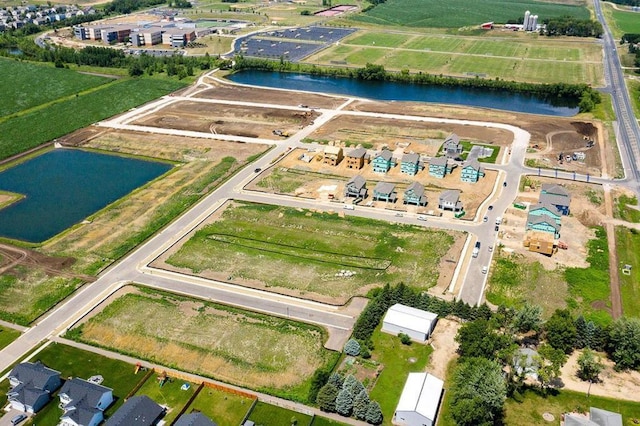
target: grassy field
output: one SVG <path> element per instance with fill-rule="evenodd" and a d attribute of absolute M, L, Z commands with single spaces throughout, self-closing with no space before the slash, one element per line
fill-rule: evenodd
<path fill-rule="evenodd" d="M 0 326 L 0 350 L 7 346 L 20 336 L 20 332 L 11 328 Z"/>
<path fill-rule="evenodd" d="M 324 333 L 317 327 L 201 301 L 149 290 L 132 288 L 136 292 L 123 295 L 85 323 L 68 333 L 71 338 L 112 349 L 138 357 L 243 386 L 258 389 L 296 400 L 305 400 L 311 376 L 316 369 L 332 363 L 338 355 L 323 348 Z"/>
<path fill-rule="evenodd" d="M 159 404 L 163 406 L 167 407 L 167 413 L 164 419 L 168 424 L 175 420 L 180 412 L 194 393 L 197 387 L 195 383 L 189 383 L 191 387 L 187 390 L 182 390 L 181 387 L 186 381 L 170 378 L 160 387 L 158 379 L 158 375 L 152 375 L 136 393 L 136 395 L 146 395 Z"/>
<path fill-rule="evenodd" d="M 521 256 L 512 256 L 498 255 L 489 280 L 488 301 L 494 304 L 500 304 L 518 308 L 526 302 L 539 305 L 543 308 L 543 315 L 549 317 L 555 309 L 568 307 L 576 314 L 582 314 L 588 319 L 603 325 L 612 321 L 608 310 L 610 299 L 608 264 L 608 255 L 606 233 L 603 228 L 596 228 L 596 238 L 588 242 L 589 255 L 586 260 L 592 265 L 588 268 L 569 268 L 550 271 L 545 269 L 537 262 L 523 262 Z"/>
<path fill-rule="evenodd" d="M 6 158 L 49 141 L 95 122 L 112 116 L 176 90 L 184 86 L 183 82 L 151 78 L 124 79 L 104 85 L 96 90 L 66 99 L 42 109 L 36 109 L 25 114 L 0 122 L 0 159 Z M 117 98 L 117 102 L 112 101 Z"/>
<path fill-rule="evenodd" d="M 637 304 L 640 299 L 640 279 L 637 277 L 640 270 L 640 236 L 636 230 L 623 227 L 616 227 L 616 247 L 618 259 L 621 267 L 627 264 L 632 265 L 632 270 L 631 275 L 625 275 L 620 272 L 621 293 L 624 316 L 640 317 L 640 306 Z"/>
<path fill-rule="evenodd" d="M 269 426 L 285 426 L 296 424 L 299 426 L 310 426 L 311 424 L 312 417 L 307 415 L 283 408 L 261 402 L 257 402 L 247 419 L 254 421 L 256 425 Z M 292 421 L 295 417 L 297 424 Z"/>
<path fill-rule="evenodd" d="M 523 16 L 526 9 L 530 10 L 534 14 L 548 18 L 569 15 L 582 19 L 589 19 L 589 11 L 584 7 L 525 0 L 518 1 L 478 0 L 474 2 L 470 2 L 463 0 L 453 0 L 445 2 L 434 0 L 389 0 L 367 12 L 349 17 L 353 22 L 392 26 L 451 28 L 457 28 L 467 26 L 477 26 L 483 22 L 492 21 L 503 23 Z"/>
<path fill-rule="evenodd" d="M 66 69 L 55 68 L 51 65 L 35 64 L 27 62 L 21 62 L 0 57 L 0 75 L 11 76 L 11 78 L 0 79 L 0 91 L 5 99 L 9 99 L 12 101 L 0 103 L 0 118 L 15 113 L 68 96 L 78 93 L 105 83 L 112 80 L 104 77 L 82 74 Z"/>
<path fill-rule="evenodd" d="M 346 424 L 342 423 L 323 417 L 315 416 L 312 421 L 311 426 L 346 426 Z"/>
<path fill-rule="evenodd" d="M 627 33 L 640 33 L 640 13 L 636 12 L 628 12 L 614 9 L 610 4 L 605 4 L 603 8 L 609 10 L 608 16 L 613 19 L 613 27 L 615 35 Z M 610 18 L 608 22 L 612 22 Z"/>
<path fill-rule="evenodd" d="M 318 213 L 271 205 L 237 203 L 225 210 L 220 219 L 202 228 L 167 260 L 171 265 L 188 268 L 195 273 L 214 271 L 225 279 L 240 283 L 246 280 L 258 280 L 269 287 L 297 290 L 308 298 L 327 297 L 344 299 L 357 294 L 365 294 L 370 287 L 391 282 L 405 282 L 425 289 L 437 283 L 439 261 L 454 241 L 449 233 L 349 216 L 342 218 L 335 214 Z M 355 272 L 352 277 L 336 276 L 343 269 Z"/>
<path fill-rule="evenodd" d="M 0 275 L 0 319 L 27 326 L 33 321 L 71 293 L 80 286 L 81 281 L 77 279 L 50 276 L 38 269 L 30 269 L 20 266 Z"/>
<path fill-rule="evenodd" d="M 640 210 L 631 206 L 636 206 L 638 203 L 636 197 L 631 197 L 624 195 L 622 195 L 615 200 L 614 217 L 628 222 L 635 223 L 640 223 Z"/>
<path fill-rule="evenodd" d="M 189 407 L 187 413 L 195 410 L 199 411 L 217 423 L 218 426 L 238 426 L 243 419 L 252 403 L 251 399 L 236 395 L 212 388 L 204 387 Z"/>
<path fill-rule="evenodd" d="M 383 425 L 391 425 L 393 416 L 409 372 L 423 372 L 427 364 L 430 355 L 433 350 L 431 346 L 414 343 L 410 345 L 403 345 L 400 341 L 399 337 L 384 333 L 378 328 L 374 333 L 372 337 L 373 344 L 372 359 L 384 366 L 373 388 L 370 392 L 370 398 L 377 401 L 380 405 L 384 416 Z"/>

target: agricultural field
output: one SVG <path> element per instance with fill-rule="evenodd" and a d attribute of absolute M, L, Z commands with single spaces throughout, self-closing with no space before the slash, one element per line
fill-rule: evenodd
<path fill-rule="evenodd" d="M 0 75 L 12 77 L 0 80 L 0 91 L 5 99 L 9 99 L 12 101 L 0 103 L 0 121 L 5 116 L 72 96 L 111 81 L 111 79 L 97 76 L 84 74 L 66 69 L 55 68 L 51 65 L 36 64 L 27 62 L 20 62 L 0 57 Z M 33 83 L 37 81 L 37 88 Z"/>
<path fill-rule="evenodd" d="M 620 226 L 616 228 L 616 247 L 618 259 L 621 267 L 625 265 L 631 265 L 631 275 L 626 275 L 620 272 L 620 286 L 622 301 L 623 312 L 625 316 L 634 317 L 640 317 L 640 306 L 637 304 L 640 299 L 640 279 L 637 277 L 640 272 L 640 236 L 637 230 Z"/>
<path fill-rule="evenodd" d="M 483 22 L 494 21 L 498 23 L 504 23 L 509 20 L 514 20 L 524 15 L 524 11 L 528 9 L 533 13 L 546 18 L 569 15 L 582 19 L 589 19 L 589 12 L 586 7 L 526 0 L 515 2 L 506 2 L 498 0 L 482 0 L 471 2 L 464 0 L 453 0 L 446 2 L 441 2 L 437 0 L 388 0 L 367 12 L 352 16 L 348 20 L 354 23 L 361 23 L 388 26 L 401 26 L 421 28 L 456 28 L 468 26 L 477 26 Z"/>
<path fill-rule="evenodd" d="M 353 295 L 364 295 L 370 288 L 389 283 L 403 282 L 426 289 L 436 284 L 442 259 L 456 238 L 452 233 L 349 216 L 345 217 L 329 213 L 319 213 L 291 208 L 238 202 L 228 205 L 219 218 L 205 225 L 173 253 L 169 253 L 166 263 L 181 270 L 243 285 L 255 286 L 282 293 L 299 295 L 316 300 L 344 303 Z"/>
<path fill-rule="evenodd" d="M 0 122 L 0 159 L 6 158 L 65 135 L 73 131 L 167 94 L 185 86 L 183 82 L 151 78 L 140 79 L 122 79 L 93 90 L 84 92 L 70 98 L 68 97 L 53 105 L 46 108 L 33 110 L 21 115 Z M 111 102 L 115 98 L 119 102 Z"/>
<path fill-rule="evenodd" d="M 323 348 L 325 333 L 318 327 L 179 296 L 136 287 L 127 287 L 117 298 L 85 322 L 68 332 L 68 337 L 87 343 L 100 346 L 166 365 L 231 383 L 280 395 L 296 400 L 306 400 L 311 376 L 316 369 L 333 363 L 338 355 Z"/>
<path fill-rule="evenodd" d="M 609 25 L 610 25 L 614 36 L 618 37 L 625 33 L 640 33 L 640 13 L 637 12 L 625 11 L 614 8 L 613 4 L 604 3 L 603 8 L 607 16 Z"/>
<path fill-rule="evenodd" d="M 247 419 L 255 422 L 256 425 L 273 426 L 286 425 L 311 426 L 312 416 L 307 415 L 283 408 L 261 402 L 257 402 Z M 296 422 L 292 421 L 295 417 Z"/>
<path fill-rule="evenodd" d="M 240 425 L 251 405 L 253 400 L 245 397 L 233 394 L 209 387 L 204 387 L 197 396 L 188 408 L 187 413 L 195 410 L 201 412 L 214 421 L 220 426 L 236 426 Z"/>
<path fill-rule="evenodd" d="M 18 266 L 0 275 L 0 319 L 26 326 L 46 312 L 53 306 L 76 290 L 82 283 L 81 279 L 52 276 L 40 269 L 22 266 Z"/>
<path fill-rule="evenodd" d="M 0 350 L 7 346 L 20 336 L 20 332 L 14 329 L 2 326 L 0 326 Z"/>

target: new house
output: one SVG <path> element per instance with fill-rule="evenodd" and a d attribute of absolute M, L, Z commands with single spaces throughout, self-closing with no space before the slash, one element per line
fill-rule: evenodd
<path fill-rule="evenodd" d="M 193 412 L 195 413 L 185 414 L 181 415 L 174 424 L 174 426 L 216 426 L 218 425 L 200 412 Z"/>
<path fill-rule="evenodd" d="M 379 154 L 375 156 L 372 162 L 373 171 L 376 173 L 387 173 L 391 169 L 392 165 L 392 152 L 384 148 Z"/>
<path fill-rule="evenodd" d="M 420 158 L 417 153 L 410 153 L 408 154 L 404 154 L 401 160 L 401 173 L 413 176 L 417 174 L 419 170 L 420 164 L 419 162 Z"/>
<path fill-rule="evenodd" d="M 414 182 L 409 185 L 405 191 L 403 196 L 403 200 L 404 204 L 408 204 L 420 206 L 424 206 L 427 205 L 427 198 L 424 194 L 425 190 L 423 185 L 418 182 Z"/>
<path fill-rule="evenodd" d="M 395 190 L 395 185 L 391 183 L 385 182 L 378 182 L 373 192 L 373 199 L 376 201 L 383 201 L 390 202 L 394 203 L 397 198 L 397 194 Z"/>
<path fill-rule="evenodd" d="M 395 304 L 389 308 L 383 319 L 382 331 L 393 335 L 397 335 L 401 333 L 407 334 L 412 340 L 424 342 L 430 337 L 437 320 L 437 314 L 415 308 L 400 304 Z"/>
<path fill-rule="evenodd" d="M 434 157 L 429 160 L 429 175 L 438 178 L 444 178 L 446 174 L 450 174 L 455 166 L 455 164 L 451 161 L 445 157 Z"/>
<path fill-rule="evenodd" d="M 62 384 L 59 372 L 48 368 L 39 362 L 34 363 L 24 362 L 13 368 L 8 377 L 10 389 L 7 393 L 8 400 L 11 408 L 31 414 L 34 414 L 44 407 L 51 399 L 51 393 L 55 392 Z"/>
<path fill-rule="evenodd" d="M 438 208 L 442 210 L 448 210 L 458 212 L 463 210 L 463 206 L 460 200 L 460 190 L 446 190 L 441 193 L 439 197 L 439 201 Z"/>
<path fill-rule="evenodd" d="M 59 426 L 97 426 L 104 418 L 103 413 L 113 402 L 113 394 L 110 388 L 78 378 L 74 378 L 66 381 L 59 392 L 60 406 L 64 411 Z"/>
<path fill-rule="evenodd" d="M 561 217 L 557 210 L 550 204 L 544 202 L 540 202 L 530 207 L 529 212 L 529 216 L 542 217 L 546 217 L 554 221 L 557 225 L 561 225 Z"/>
<path fill-rule="evenodd" d="M 367 195 L 366 181 L 361 175 L 356 175 L 347 182 L 345 186 L 344 196 L 347 197 L 360 198 L 364 199 Z"/>
<path fill-rule="evenodd" d="M 342 161 L 343 157 L 343 151 L 341 147 L 332 146 L 328 146 L 324 148 L 323 163 L 332 166 L 336 166 Z"/>
<path fill-rule="evenodd" d="M 480 178 L 485 176 L 484 169 L 476 159 L 466 161 L 462 166 L 461 173 L 461 181 L 463 182 L 476 183 Z"/>
<path fill-rule="evenodd" d="M 346 154 L 346 167 L 350 169 L 354 169 L 359 170 L 364 166 L 365 158 L 367 152 L 365 148 L 360 147 L 354 149 L 350 151 Z"/>
<path fill-rule="evenodd" d="M 529 213 L 527 220 L 526 230 L 538 231 L 548 233 L 553 235 L 554 239 L 560 239 L 560 229 L 561 225 L 557 223 L 552 219 L 546 216 L 533 216 Z"/>
<path fill-rule="evenodd" d="M 409 373 L 394 415 L 393 422 L 394 424 L 406 426 L 432 426 L 436 424 L 436 419 L 443 392 L 443 381 L 432 375 L 427 373 Z"/>
<path fill-rule="evenodd" d="M 106 421 L 105 426 L 153 426 L 157 424 L 165 412 L 164 408 L 145 395 L 134 396 L 129 399 Z"/>
<path fill-rule="evenodd" d="M 568 191 L 562 186 L 555 184 L 543 184 L 542 187 L 539 202 L 548 204 L 554 207 L 563 215 L 569 215 L 570 211 L 570 205 L 571 197 Z"/>
<path fill-rule="evenodd" d="M 450 134 L 445 140 L 443 144 L 443 150 L 445 157 L 454 159 L 460 156 L 463 151 L 463 147 L 460 142 L 460 138 L 455 134 Z"/>

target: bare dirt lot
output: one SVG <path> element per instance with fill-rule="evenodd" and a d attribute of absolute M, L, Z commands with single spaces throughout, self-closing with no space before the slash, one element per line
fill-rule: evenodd
<path fill-rule="evenodd" d="M 157 112 L 136 120 L 133 124 L 164 128 L 195 131 L 207 133 L 232 135 L 256 138 L 265 138 L 277 140 L 281 137 L 273 134 L 273 130 L 279 130 L 286 134 L 292 134 L 312 122 L 318 116 L 317 112 L 286 110 L 270 108 L 246 107 L 241 106 L 213 104 L 201 102 L 184 101 L 171 104 Z"/>
<path fill-rule="evenodd" d="M 440 318 L 437 323 L 431 338 L 430 344 L 434 350 L 431 355 L 426 371 L 435 376 L 444 380 L 447 375 L 447 367 L 450 361 L 457 357 L 457 352 L 458 344 L 455 339 L 461 324 L 455 319 Z"/>
<path fill-rule="evenodd" d="M 217 80 L 206 80 L 217 87 L 198 93 L 195 98 L 244 101 L 249 102 L 296 106 L 299 105 L 306 105 L 310 108 L 336 108 L 347 100 L 346 98 L 321 95 L 319 94 L 266 89 L 257 87 L 250 87 L 224 83 Z"/>

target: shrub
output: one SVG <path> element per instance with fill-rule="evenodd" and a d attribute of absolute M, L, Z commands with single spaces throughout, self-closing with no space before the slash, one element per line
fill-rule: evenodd
<path fill-rule="evenodd" d="M 336 412 L 341 415 L 346 417 L 350 417 L 353 409 L 354 399 L 350 390 L 344 388 L 340 390 L 336 398 L 335 405 Z"/>
<path fill-rule="evenodd" d="M 360 354 L 361 350 L 360 344 L 354 339 L 349 339 L 345 345 L 344 348 L 344 353 L 351 356 L 357 356 Z"/>
<path fill-rule="evenodd" d="M 405 345 L 411 345 L 412 342 L 410 336 L 404 333 L 399 333 L 398 336 L 399 337 L 402 344 Z"/>
<path fill-rule="evenodd" d="M 338 395 L 338 388 L 331 384 L 332 383 L 328 383 L 322 387 L 318 393 L 316 401 L 320 409 L 327 412 L 336 412 L 336 399 Z"/>

